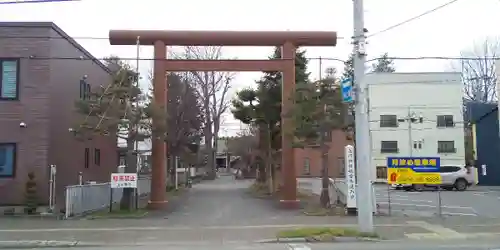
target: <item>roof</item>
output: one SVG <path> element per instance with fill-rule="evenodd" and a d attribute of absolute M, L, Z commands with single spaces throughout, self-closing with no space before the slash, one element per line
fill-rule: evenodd
<path fill-rule="evenodd" d="M 57 32 L 60 36 L 71 44 L 104 70 L 111 74 L 112 72 L 107 66 L 95 57 L 75 40 L 54 23 L 52 22 L 0 22 L 0 27 L 15 27 L 20 28 L 18 27 L 25 28 L 50 28 Z M 51 36 L 46 38 L 52 38 Z"/>

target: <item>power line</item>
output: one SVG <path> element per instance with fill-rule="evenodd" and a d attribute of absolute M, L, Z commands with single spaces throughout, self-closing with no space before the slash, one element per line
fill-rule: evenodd
<path fill-rule="evenodd" d="M 500 57 L 454 57 L 434 56 L 429 57 L 386 57 L 382 59 L 397 60 L 484 60 L 500 60 Z M 32 55 L 34 56 L 17 57 L 17 59 L 38 60 L 101 60 L 105 61 L 109 59 L 108 57 L 99 58 L 79 57 L 42 57 Z M 123 60 L 157 61 L 180 60 L 186 60 L 188 61 L 192 59 L 155 58 L 137 58 L 133 57 L 127 58 L 121 57 L 118 59 Z M 236 61 L 240 60 L 249 61 L 254 61 L 269 60 L 267 59 L 233 59 Z M 332 58 L 320 58 L 323 60 L 334 60 L 339 61 L 342 59 Z M 383 58 L 375 58 L 368 60 L 368 62 L 377 60 Z M 292 59 L 276 59 L 279 60 L 294 60 Z M 218 61 L 216 60 L 202 60 L 205 61 Z M 318 58 L 306 58 L 309 59 L 320 59 Z M 192 61 L 197 61 L 196 59 Z"/>
<path fill-rule="evenodd" d="M 436 11 L 452 4 L 460 0 L 453 0 L 451 1 L 436 7 L 430 10 L 426 11 L 419 15 L 415 16 L 411 18 L 401 22 L 379 31 L 371 34 L 367 36 L 367 38 L 372 37 L 374 36 L 388 31 L 403 25 L 418 19 L 420 18 Z"/>
<path fill-rule="evenodd" d="M 367 61 L 367 62 L 376 61 L 380 59 L 397 60 L 474 60 L 500 60 L 500 57 L 455 57 L 435 56 L 428 56 L 424 57 L 383 57 L 375 58 L 368 60 Z"/>
<path fill-rule="evenodd" d="M 0 5 L 15 4 L 20 4 L 37 3 L 45 3 L 62 2 L 70 2 L 81 1 L 79 0 L 17 0 L 13 0 L 11 1 L 4 1 L 0 2 Z"/>

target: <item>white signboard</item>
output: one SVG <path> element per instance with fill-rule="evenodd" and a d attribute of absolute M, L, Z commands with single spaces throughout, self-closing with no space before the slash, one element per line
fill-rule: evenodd
<path fill-rule="evenodd" d="M 112 173 L 111 176 L 111 188 L 137 188 L 137 173 Z"/>
<path fill-rule="evenodd" d="M 345 174 L 347 189 L 347 208 L 356 208 L 356 184 L 355 161 L 355 155 L 354 148 L 352 145 L 348 145 L 346 146 L 345 147 L 345 170 L 346 176 Z"/>

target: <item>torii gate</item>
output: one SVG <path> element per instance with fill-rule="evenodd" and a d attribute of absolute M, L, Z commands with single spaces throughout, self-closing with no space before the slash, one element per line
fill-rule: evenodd
<path fill-rule="evenodd" d="M 292 98 L 295 91 L 295 51 L 298 46 L 336 46 L 337 32 L 307 31 L 265 31 L 261 32 L 251 31 L 164 31 L 142 30 L 110 30 L 109 35 L 110 45 L 136 45 L 139 36 L 141 45 L 154 45 L 154 60 L 153 99 L 155 104 L 164 107 L 167 103 L 166 71 L 279 71 L 283 74 L 282 97 L 282 113 L 286 114 L 292 108 L 293 102 Z M 166 58 L 166 46 L 282 46 L 282 58 L 274 60 L 175 60 Z M 281 163 L 283 175 L 283 196 L 280 202 L 284 208 L 298 208 L 296 173 L 294 162 L 294 151 L 292 147 L 293 138 L 292 134 L 293 126 L 293 120 L 282 115 L 282 156 Z M 152 142 L 152 171 L 151 192 L 149 204 L 150 209 L 162 209 L 167 205 L 166 192 L 166 143 L 153 135 Z M 153 125 L 157 123 L 154 119 Z"/>

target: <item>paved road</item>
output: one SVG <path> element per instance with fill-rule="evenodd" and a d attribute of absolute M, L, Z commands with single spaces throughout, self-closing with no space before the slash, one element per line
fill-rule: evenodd
<path fill-rule="evenodd" d="M 180 200 L 174 212 L 166 216 L 168 225 L 197 226 L 249 225 L 260 225 L 273 224 L 293 217 L 299 212 L 295 211 L 286 211 L 278 210 L 269 200 L 261 200 L 252 198 L 246 193 L 253 180 L 234 180 L 232 176 L 223 176 L 213 181 L 208 181 L 197 184 Z"/>
<path fill-rule="evenodd" d="M 498 250 L 500 247 L 500 242 L 496 241 L 486 241 L 481 241 L 458 242 L 449 241 L 427 242 L 386 242 L 368 243 L 364 242 L 338 243 L 316 243 L 312 244 L 304 243 L 256 244 L 252 243 L 248 244 L 171 244 L 145 245 L 111 246 L 86 247 L 83 249 L 96 250 L 137 250 L 135 249 L 152 250 L 168 249 L 175 250 L 197 250 L 201 249 L 212 250 L 375 250 L 379 249 L 396 250 L 442 250 L 446 249 L 455 250 Z M 76 249 L 74 248 L 58 248 L 61 249 Z"/>
<path fill-rule="evenodd" d="M 485 188 L 477 187 L 463 192 L 451 191 L 441 191 L 441 214 L 445 216 L 469 216 L 493 218 L 500 218 L 500 190 L 489 190 Z M 385 186 L 379 185 L 376 188 L 376 196 L 377 202 L 380 206 L 380 211 L 385 214 L 391 213 L 393 215 L 398 215 L 403 214 L 407 216 L 433 217 L 439 215 L 439 193 L 436 191 L 411 192 L 389 189 Z"/>
<path fill-rule="evenodd" d="M 223 176 L 219 179 L 200 183 L 196 185 L 171 206 L 176 208 L 171 213 L 153 214 L 147 218 L 137 219 L 73 220 L 67 221 L 20 219 L 0 219 L 0 241 L 33 240 L 71 241 L 105 244 L 121 244 L 130 245 L 146 243 L 177 245 L 182 249 L 187 245 L 200 247 L 216 244 L 235 247 L 256 247 L 254 243 L 260 240 L 274 238 L 277 232 L 287 228 L 313 226 L 338 227 L 357 227 L 357 217 L 314 217 L 301 215 L 298 211 L 286 211 L 277 209 L 269 200 L 254 199 L 245 193 L 252 181 L 236 181 L 228 176 Z M 500 239 L 500 218 L 495 218 L 476 216 L 453 216 L 441 219 L 434 217 L 382 216 L 375 218 L 376 229 L 383 238 L 393 240 L 409 239 L 426 241 L 430 240 L 451 241 L 461 240 L 468 242 L 479 238 L 492 239 Z M 391 192 L 393 210 L 405 208 L 421 214 L 432 213 L 430 200 L 436 193 L 415 193 Z M 492 199 L 495 195 L 481 191 L 443 193 L 443 204 L 447 205 L 447 209 L 452 209 L 447 197 L 455 197 L 456 202 L 465 201 L 471 197 L 475 199 Z M 384 190 L 377 190 L 378 196 L 382 196 Z M 279 249 L 280 245 L 274 246 L 270 249 Z M 429 206 L 414 206 L 422 203 Z M 455 206 L 466 205 L 458 202 Z M 476 212 L 481 210 L 474 208 Z"/>

